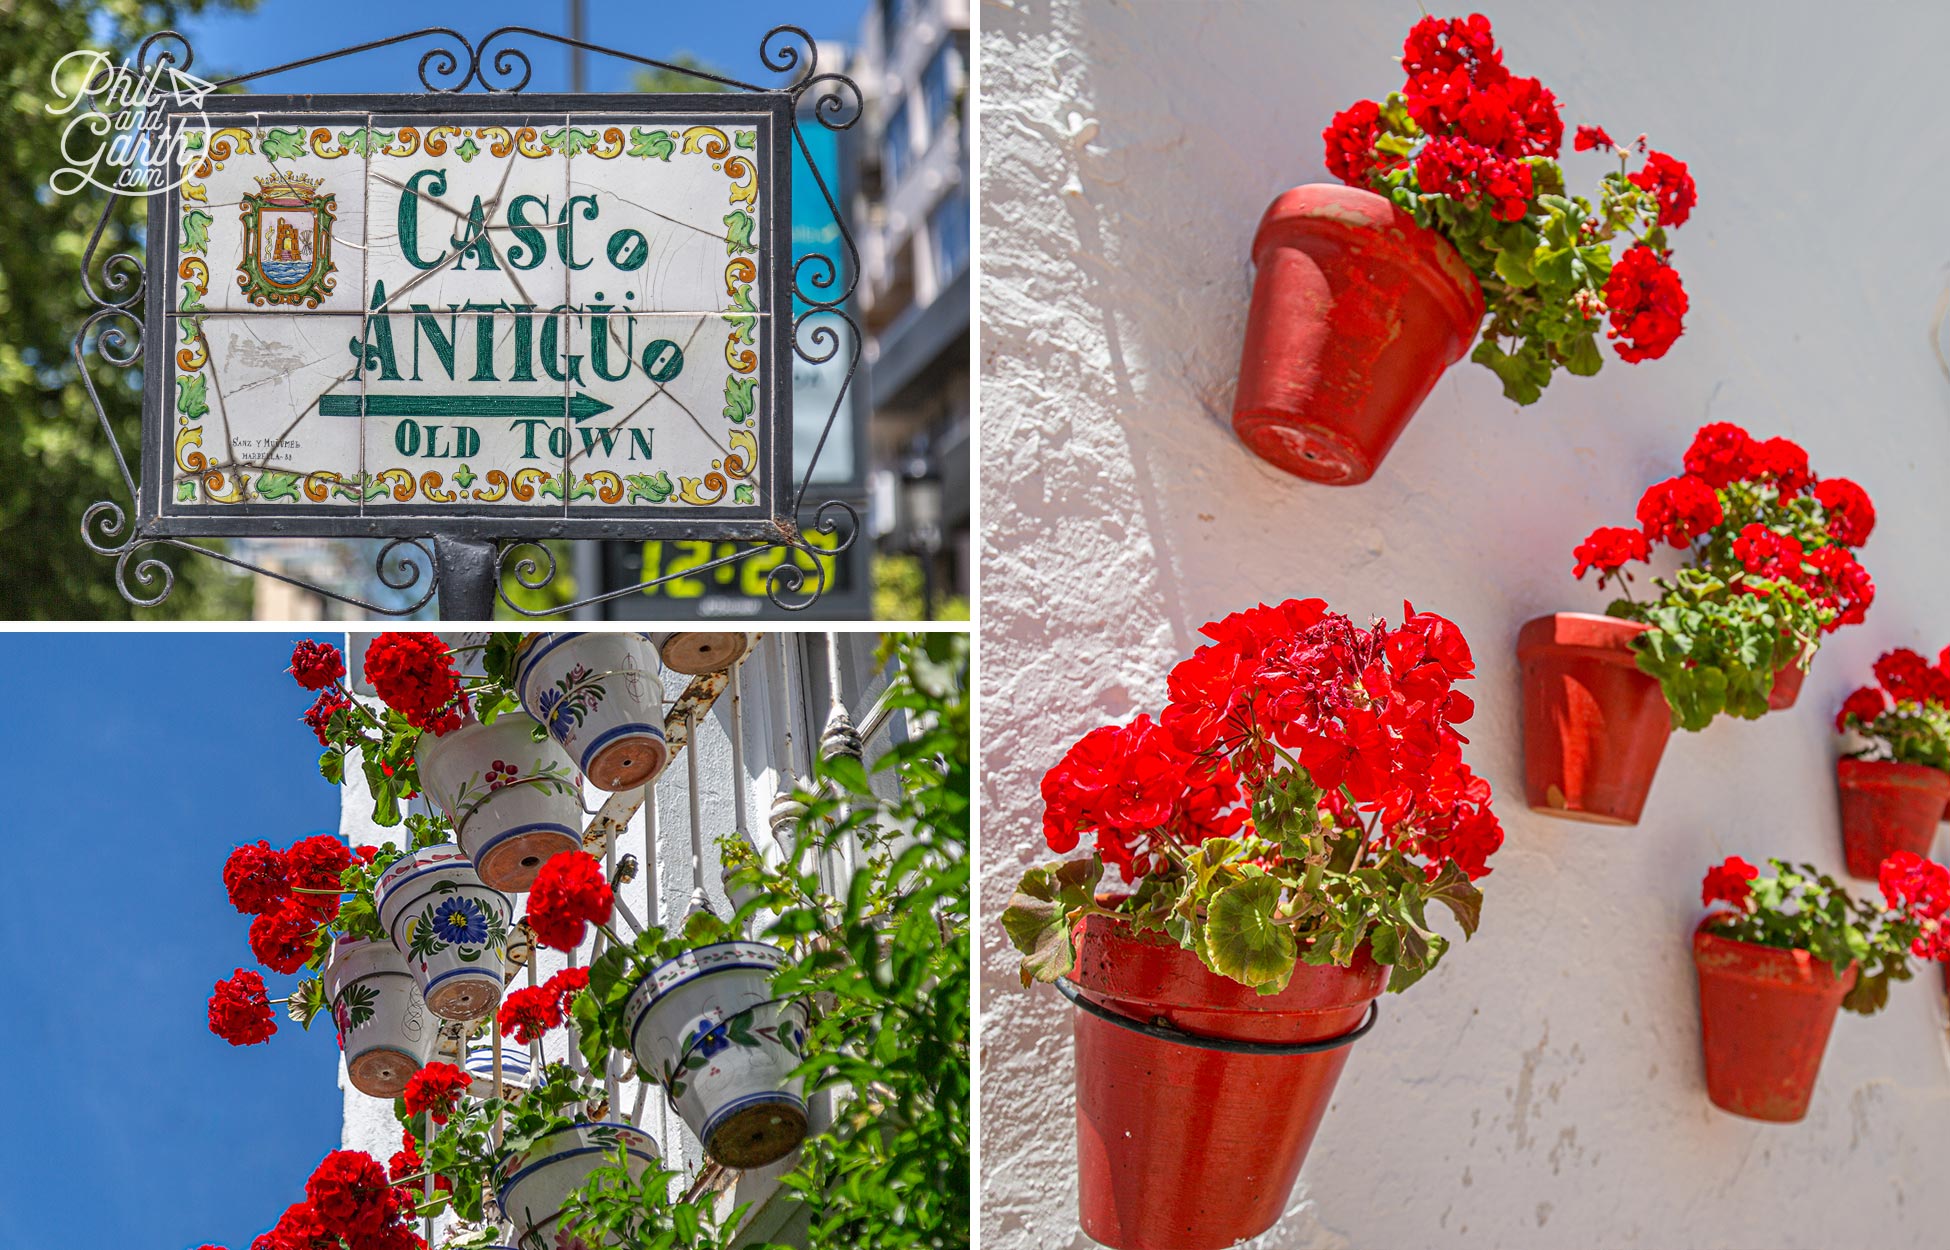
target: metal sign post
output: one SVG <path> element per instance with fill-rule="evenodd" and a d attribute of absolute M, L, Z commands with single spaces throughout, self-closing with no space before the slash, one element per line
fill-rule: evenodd
<path fill-rule="evenodd" d="M 804 609 L 825 593 L 833 557 L 857 536 L 858 512 L 842 499 L 806 506 L 818 459 L 860 357 L 859 329 L 844 309 L 859 268 L 844 216 L 817 167 L 807 188 L 792 185 L 805 124 L 843 130 L 859 118 L 860 92 L 847 77 L 816 72 L 816 46 L 802 29 L 780 26 L 760 41 L 764 68 L 796 78 L 770 89 L 522 27 L 503 27 L 475 44 L 449 29 L 427 29 L 224 80 L 223 88 L 413 40 L 433 42 L 420 61 L 421 94 L 369 96 L 210 94 L 158 106 L 187 139 L 168 153 L 149 212 L 145 261 L 120 253 L 94 268 L 112 200 L 83 261 L 83 281 L 97 305 L 74 344 L 124 368 L 146 357 L 140 475 L 115 447 L 129 499 L 95 503 L 82 526 L 90 547 L 115 560 L 118 588 L 139 606 L 161 602 L 174 580 L 157 547 L 197 552 L 378 613 L 407 615 L 438 595 L 443 620 L 487 620 L 498 602 L 525 616 L 578 611 L 678 577 L 760 561 L 765 596 L 782 609 Z M 509 599 L 504 582 L 541 590 L 557 573 L 547 539 L 601 539 L 718 544 L 720 559 L 538 611 Z M 374 568 L 382 584 L 417 600 L 384 606 L 309 584 L 191 541 L 211 537 L 386 538 Z M 726 91 L 659 95 L 528 95 L 527 41 L 540 40 L 711 81 Z M 792 364 L 831 362 L 848 351 L 839 395 L 797 480 L 793 458 Z M 822 202 L 845 244 L 844 256 L 792 250 L 795 189 Z M 181 36 L 165 32 L 142 45 L 142 63 L 187 70 L 192 53 Z"/>

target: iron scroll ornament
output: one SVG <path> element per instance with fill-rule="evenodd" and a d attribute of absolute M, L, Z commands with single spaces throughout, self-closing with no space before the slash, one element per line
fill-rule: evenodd
<path fill-rule="evenodd" d="M 664 583 L 776 553 L 783 557 L 765 573 L 766 597 L 783 611 L 809 608 L 827 590 L 829 561 L 849 549 L 859 534 L 859 513 L 845 500 L 828 499 L 813 510 L 810 531 L 830 541 L 816 545 L 801 526 L 814 472 L 853 383 L 861 358 L 861 331 L 845 306 L 858 285 L 859 251 L 832 189 L 812 158 L 800 123 L 804 112 L 833 132 L 851 128 L 860 119 L 864 100 L 855 82 L 843 74 L 817 72 L 818 45 L 804 28 L 782 24 L 760 39 L 759 58 L 766 71 L 797 76 L 784 86 L 771 88 L 523 26 L 498 27 L 476 45 L 452 28 L 429 27 L 226 78 L 212 84 L 219 89 L 400 44 L 434 40 L 418 61 L 418 81 L 431 96 L 457 96 L 473 85 L 494 96 L 519 94 L 533 76 L 531 62 L 515 39 L 540 40 L 715 84 L 725 90 L 785 98 L 788 133 L 837 228 L 844 250 L 844 269 L 823 253 L 811 252 L 791 262 L 789 294 L 805 308 L 789 321 L 790 355 L 809 364 L 825 364 L 846 349 L 846 369 L 806 466 L 794 484 L 786 460 L 781 500 L 761 537 L 739 539 L 743 549 L 700 565 L 545 609 L 529 609 L 508 597 L 507 578 L 529 591 L 545 589 L 557 574 L 555 557 L 539 538 L 495 540 L 496 597 L 513 612 L 526 617 L 554 616 L 642 592 Z M 434 535 L 392 537 L 376 554 L 374 572 L 382 586 L 417 597 L 402 606 L 376 604 L 192 541 L 190 536 L 152 532 L 130 522 L 127 506 L 106 498 L 86 509 L 80 530 L 90 550 L 113 560 L 116 588 L 131 605 L 153 608 L 170 595 L 176 575 L 158 549 L 179 549 L 276 580 L 377 615 L 410 616 L 432 603 L 440 585 L 440 559 Z M 95 263 L 120 193 L 110 193 L 80 263 L 83 289 L 93 307 L 72 339 L 72 356 L 110 448 L 130 505 L 140 513 L 141 486 L 119 442 L 86 363 L 90 351 L 111 367 L 126 369 L 142 361 L 145 342 L 144 301 L 151 287 L 142 257 L 118 251 Z M 189 70 L 195 58 L 188 40 L 176 31 L 161 31 L 144 40 L 137 53 L 136 71 Z"/>

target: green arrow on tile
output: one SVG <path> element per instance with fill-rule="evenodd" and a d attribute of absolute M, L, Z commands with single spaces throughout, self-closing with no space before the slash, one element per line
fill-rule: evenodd
<path fill-rule="evenodd" d="M 415 393 L 382 393 L 374 394 L 330 394 L 320 397 L 319 412 L 326 417 L 360 416 L 362 397 L 366 415 L 382 417 L 533 417 L 544 418 L 561 415 L 563 408 L 561 399 L 547 396 L 419 394 Z M 570 418 L 580 422 L 610 410 L 613 406 L 578 391 L 567 402 Z"/>

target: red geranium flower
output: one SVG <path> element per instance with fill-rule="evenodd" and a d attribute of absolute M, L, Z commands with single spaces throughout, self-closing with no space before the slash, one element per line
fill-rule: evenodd
<path fill-rule="evenodd" d="M 1376 141 L 1384 132 L 1379 105 L 1371 100 L 1361 100 L 1336 115 L 1322 135 L 1325 146 L 1325 161 L 1330 173 L 1348 185 L 1366 188 L 1373 172 L 1391 170 L 1405 163 L 1402 157 L 1376 150 Z"/>
<path fill-rule="evenodd" d="M 1615 148 L 1614 142 L 1605 130 L 1601 127 L 1585 125 L 1579 125 L 1576 130 L 1574 140 L 1574 150 L 1578 152 L 1600 149 L 1609 151 Z"/>
<path fill-rule="evenodd" d="M 374 1234 L 391 1221 L 396 1209 L 391 1181 L 383 1167 L 372 1156 L 360 1151 L 337 1150 L 326 1155 L 306 1183 L 307 1203 L 323 1225 L 334 1234 L 352 1239 Z"/>
<path fill-rule="evenodd" d="M 298 889 L 333 893 L 295 893 L 291 900 L 321 922 L 336 917 L 340 908 L 341 876 L 352 862 L 352 853 L 334 836 L 319 834 L 300 840 L 286 854 L 291 886 Z"/>
<path fill-rule="evenodd" d="M 319 922 L 305 907 L 294 900 L 288 900 L 279 910 L 261 915 L 250 925 L 249 942 L 254 955 L 262 965 L 278 973 L 288 975 L 297 972 L 311 957 Z"/>
<path fill-rule="evenodd" d="M 1643 168 L 1626 176 L 1628 180 L 1643 191 L 1653 195 L 1658 203 L 1660 226 L 1674 228 L 1684 225 L 1697 201 L 1695 185 L 1685 163 L 1655 150 L 1650 153 Z"/>
<path fill-rule="evenodd" d="M 410 1128 L 402 1130 L 402 1149 L 390 1157 L 388 1165 L 389 1178 L 398 1186 L 423 1173 L 426 1169 L 425 1161 L 419 1152 L 416 1141 Z M 434 1176 L 434 1190 L 452 1192 L 452 1180 L 444 1176 Z"/>
<path fill-rule="evenodd" d="M 368 646 L 363 663 L 366 678 L 389 707 L 401 714 L 412 726 L 441 736 L 458 728 L 469 705 L 450 652 L 437 635 L 427 632 L 398 631 L 381 634 Z"/>
<path fill-rule="evenodd" d="M 1823 633 L 1831 633 L 1843 626 L 1862 622 L 1875 597 L 1875 587 L 1865 568 L 1846 550 L 1837 544 L 1807 552 L 1805 559 L 1813 571 L 1806 583 L 1820 604 L 1835 615 L 1820 626 Z"/>
<path fill-rule="evenodd" d="M 585 851 L 561 851 L 545 863 L 537 875 L 528 899 L 527 918 L 538 942 L 556 949 L 569 951 L 580 945 L 586 933 L 586 923 L 607 924 L 611 915 L 613 896 L 599 863 Z"/>
<path fill-rule="evenodd" d="M 497 1018 L 502 1037 L 512 1036 L 522 1045 L 529 1045 L 563 1023 L 557 996 L 543 986 L 520 988 L 507 994 L 500 1007 Z"/>
<path fill-rule="evenodd" d="M 1845 478 L 1826 478 L 1815 485 L 1814 495 L 1824 510 L 1827 531 L 1837 541 L 1849 547 L 1860 547 L 1867 541 L 1874 528 L 1876 516 L 1872 501 L 1859 485 Z"/>
<path fill-rule="evenodd" d="M 1637 517 L 1647 538 L 1653 542 L 1665 541 L 1675 548 L 1688 547 L 1693 540 L 1723 522 L 1724 511 L 1716 491 L 1698 478 L 1681 476 L 1656 484 L 1647 490 L 1638 504 Z"/>
<path fill-rule="evenodd" d="M 295 644 L 289 670 L 301 687 L 310 690 L 320 690 L 337 682 L 346 672 L 341 655 L 335 646 L 307 639 Z"/>
<path fill-rule="evenodd" d="M 1889 906 L 1920 925 L 1922 931 L 1911 944 L 1911 953 L 1920 958 L 1938 961 L 1950 960 L 1950 929 L 1944 925 L 1945 912 L 1950 910 L 1950 869 L 1908 851 L 1898 851 L 1885 859 L 1878 870 L 1879 886 Z"/>
<path fill-rule="evenodd" d="M 1756 521 L 1744 527 L 1732 545 L 1733 552 L 1748 573 L 1769 579 L 1799 582 L 1803 575 L 1801 566 L 1804 554 L 1801 542 L 1791 535 L 1780 533 Z"/>
<path fill-rule="evenodd" d="M 332 744 L 326 734 L 332 713 L 351 706 L 351 701 L 338 687 L 334 686 L 321 691 L 311 708 L 302 717 L 305 724 L 313 730 L 321 747 L 328 747 Z"/>
<path fill-rule="evenodd" d="M 1487 82 L 1499 81 L 1506 75 L 1501 64 L 1501 53 L 1496 47 L 1491 22 L 1479 13 L 1466 18 L 1440 19 L 1427 15 L 1412 27 L 1404 43 L 1402 67 L 1410 78 L 1429 73 L 1446 74 L 1460 70 L 1470 79 Z"/>
<path fill-rule="evenodd" d="M 423 1111 L 428 1111 L 434 1124 L 445 1124 L 460 1098 L 470 1087 L 472 1078 L 456 1065 L 437 1061 L 421 1068 L 409 1079 L 403 1094 L 404 1105 L 408 1115 L 416 1115 Z"/>
<path fill-rule="evenodd" d="M 1629 249 L 1616 261 L 1607 280 L 1603 295 L 1610 319 L 1610 335 L 1622 360 L 1633 363 L 1663 357 L 1683 332 L 1683 318 L 1690 305 L 1678 274 L 1651 248 L 1639 243 Z"/>
<path fill-rule="evenodd" d="M 1702 883 L 1702 904 L 1709 905 L 1717 901 L 1723 901 L 1745 911 L 1752 893 L 1750 882 L 1759 876 L 1758 868 L 1738 856 L 1733 856 L 1707 872 Z"/>
<path fill-rule="evenodd" d="M 1742 428 L 1731 423 L 1719 422 L 1701 426 L 1684 457 L 1685 472 L 1717 489 L 1747 477 L 1752 469 L 1751 455 L 1754 443 L 1749 434 Z"/>
<path fill-rule="evenodd" d="M 1514 221 L 1523 217 L 1534 188 L 1531 168 L 1519 160 L 1503 157 L 1489 148 L 1458 138 L 1439 136 L 1425 142 L 1416 159 L 1416 179 L 1423 194 L 1440 194 L 1467 203 L 1486 202 L 1496 220 Z"/>
<path fill-rule="evenodd" d="M 1866 728 L 1880 718 L 1887 709 L 1887 703 L 1882 690 L 1874 686 L 1863 686 L 1848 696 L 1836 718 L 1835 726 L 1838 732 L 1844 729 L 1852 718 L 1859 726 Z"/>
<path fill-rule="evenodd" d="M 1648 560 L 1650 552 L 1647 536 L 1642 531 L 1623 527 L 1599 527 L 1581 544 L 1573 550 L 1576 561 L 1575 576 L 1580 579 L 1592 568 L 1599 569 L 1601 584 L 1628 562 Z"/>
<path fill-rule="evenodd" d="M 255 845 L 238 846 L 228 858 L 223 871 L 223 879 L 230 901 L 241 914 L 258 915 L 277 910 L 289 894 L 285 854 L 270 847 L 267 841 L 261 841 Z"/>
<path fill-rule="evenodd" d="M 1793 441 L 1784 437 L 1777 437 L 1751 444 L 1750 453 L 1753 474 L 1773 478 L 1782 496 L 1797 494 L 1813 481 L 1806 451 Z"/>
<path fill-rule="evenodd" d="M 339 1238 L 307 1201 L 289 1205 L 273 1229 L 253 1241 L 253 1250 L 339 1250 Z"/>
<path fill-rule="evenodd" d="M 256 972 L 238 968 L 231 979 L 217 981 L 207 1007 L 210 1031 L 235 1046 L 254 1045 L 268 1040 L 278 1030 L 262 976 Z"/>

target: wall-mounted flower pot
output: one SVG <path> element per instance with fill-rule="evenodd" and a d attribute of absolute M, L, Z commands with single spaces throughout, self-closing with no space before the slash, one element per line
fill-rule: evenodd
<path fill-rule="evenodd" d="M 515 1244 L 525 1250 L 555 1250 L 558 1246 L 575 1244 L 572 1239 L 558 1238 L 556 1229 L 568 1197 L 581 1188 L 598 1168 L 608 1165 L 620 1147 L 627 1152 L 629 1174 L 633 1180 L 660 1163 L 660 1151 L 653 1137 L 625 1123 L 604 1123 L 574 1125 L 537 1139 L 528 1150 L 512 1153 L 496 1166 L 493 1188 L 504 1218 L 513 1227 Z"/>
<path fill-rule="evenodd" d="M 1852 877 L 1875 880 L 1884 858 L 1903 849 L 1928 858 L 1950 793 L 1950 774 L 1922 765 L 1843 758 L 1837 764 L 1843 844 L 1847 870 Z"/>
<path fill-rule="evenodd" d="M 323 987 L 353 1087 L 370 1096 L 390 1099 L 402 1094 L 410 1077 L 424 1065 L 436 1041 L 438 1021 L 431 1017 L 403 956 L 388 943 L 363 939 L 338 938 L 323 974 Z"/>
<path fill-rule="evenodd" d="M 515 655 L 513 675 L 515 691 L 525 710 L 544 725 L 593 786 L 609 793 L 643 786 L 660 774 L 670 757 L 664 731 L 662 665 L 647 635 L 628 633 L 561 633 L 528 635 Z"/>
<path fill-rule="evenodd" d="M 472 722 L 444 736 L 425 735 L 418 748 L 418 771 L 428 794 L 456 829 L 460 846 L 487 887 L 505 892 L 527 891 L 543 863 L 557 853 L 581 847 L 581 802 L 575 770 L 558 742 L 545 734 L 536 741 L 537 723 L 526 715 L 507 713 L 490 725 Z"/>
<path fill-rule="evenodd" d="M 1351 187 L 1317 184 L 1290 189 L 1273 202 L 1259 224 L 1252 251 L 1256 272 L 1233 411 L 1234 431 L 1259 457 L 1302 478 L 1350 486 L 1370 478 L 1444 371 L 1468 351 L 1486 312 L 1481 286 L 1452 245 L 1377 194 Z"/>
<path fill-rule="evenodd" d="M 1074 1020 L 1081 1226 L 1092 1239 L 1118 1250 L 1217 1250 L 1263 1232 L 1280 1217 L 1351 1049 L 1345 1046 L 1309 1054 L 1269 1056 L 1196 1048 L 1142 1034 L 1080 1011 Z M 1202 1037 L 1278 1043 L 1322 1041 L 1352 1032 L 1385 985 L 1387 973 L 1362 951 L 1350 968 L 1298 966 L 1287 990 L 1268 996 L 1210 972 L 1191 954 L 1159 935 L 1139 934 L 1118 919 L 1090 915 L 1077 927 L 1078 961 L 1071 979 L 1092 1001 L 1134 1021 L 1158 1021 Z"/>
<path fill-rule="evenodd" d="M 513 1098 L 532 1086 L 533 1064 L 529 1048 L 504 1041 L 501 1053 L 501 1097 Z M 469 1091 L 470 1096 L 482 1099 L 497 1096 L 493 1078 L 494 1058 L 492 1041 L 476 1041 L 469 1045 L 463 1067 L 472 1079 Z"/>
<path fill-rule="evenodd" d="M 757 1168 L 780 1160 L 797 1148 L 807 1133 L 807 1119 L 801 1080 L 790 1075 L 801 1061 L 808 1015 L 804 1002 L 777 998 L 770 985 L 775 972 L 789 961 L 785 952 L 763 943 L 729 942 L 700 947 L 661 964 L 638 984 L 626 1005 L 631 1050 L 643 1069 L 659 1076 L 675 1108 L 714 1160 L 733 1168 Z"/>
<path fill-rule="evenodd" d="M 687 675 L 697 675 L 727 670 L 747 653 L 756 637 L 754 633 L 740 632 L 679 631 L 649 634 L 666 668 Z"/>
<path fill-rule="evenodd" d="M 504 984 L 503 955 L 514 900 L 484 885 L 470 860 L 454 844 L 442 844 L 406 854 L 385 869 L 374 888 L 379 921 L 388 931 L 397 950 L 404 955 L 429 1009 L 445 1020 L 472 1021 L 491 1013 L 500 1001 Z"/>
<path fill-rule="evenodd" d="M 1692 947 L 1698 975 L 1703 1053 L 1709 1097 L 1716 1106 L 1735 1114 L 1762 1121 L 1793 1122 L 1805 1117 L 1837 1010 L 1858 977 L 1854 965 L 1842 976 L 1806 951 L 1781 949 L 1733 940 L 1714 932 L 1715 917 L 1707 917 L 1695 931 Z"/>
<path fill-rule="evenodd" d="M 1803 666 L 1798 656 L 1778 668 L 1768 698 L 1768 709 L 1775 711 L 1788 710 L 1795 705 L 1808 672 Z"/>
<path fill-rule="evenodd" d="M 1638 821 L 1671 730 L 1671 715 L 1658 681 L 1639 670 L 1632 641 L 1649 627 L 1616 618 L 1579 613 L 1559 613 L 1527 621 L 1519 633 L 1518 650 L 1523 685 L 1526 800 L 1530 808 L 1543 814 L 1600 823 L 1631 825 Z"/>

